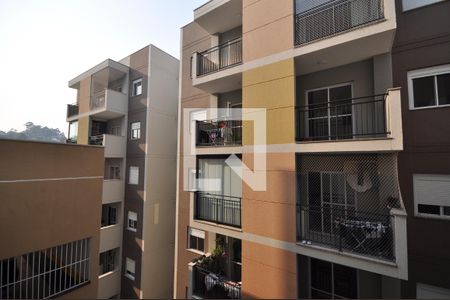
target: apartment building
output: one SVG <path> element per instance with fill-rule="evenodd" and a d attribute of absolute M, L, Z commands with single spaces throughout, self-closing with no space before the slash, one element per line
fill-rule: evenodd
<path fill-rule="evenodd" d="M 174 245 L 176 162 L 176 143 L 178 84 L 178 60 L 153 45 L 149 45 L 119 61 L 108 59 L 88 70 L 70 81 L 68 86 L 77 90 L 77 102 L 67 108 L 67 120 L 69 124 L 69 143 L 96 145 L 104 147 L 104 174 L 101 211 L 102 215 L 100 233 L 98 285 L 98 298 L 167 298 L 172 296 L 173 268 L 173 256 L 166 253 L 172 253 Z"/>
<path fill-rule="evenodd" d="M 416 233 L 407 234 L 412 207 L 405 206 L 405 200 L 400 188 L 399 175 L 399 155 L 404 149 L 403 133 L 406 95 L 402 74 L 393 76 L 393 46 L 399 25 L 413 20 L 403 21 L 401 1 L 381 0 L 339 0 L 327 1 L 211 0 L 194 10 L 194 20 L 181 29 L 181 67 L 176 242 L 174 296 L 180 298 L 396 298 L 402 297 L 409 274 L 408 242 Z M 254 189 L 253 177 L 267 184 L 264 190 Z M 257 122 L 253 115 L 262 110 L 265 114 L 265 123 Z M 411 39 L 414 35 L 404 28 L 403 37 Z M 242 159 L 240 170 L 236 158 Z M 446 279 L 440 269 L 441 282 Z M 409 184 L 402 180 L 402 187 Z"/>
<path fill-rule="evenodd" d="M 0 299 L 29 299 L 62 298 L 92 299 L 97 297 L 99 263 L 98 258 L 100 239 L 101 200 L 103 173 L 103 149 L 98 147 L 12 140 L 0 140 L 0 197 L 1 201 L 0 220 Z"/>
<path fill-rule="evenodd" d="M 405 283 L 404 298 L 450 298 L 450 282 L 449 278 L 450 260 L 450 244 L 446 237 L 450 235 L 449 211 L 450 201 L 450 123 L 449 119 L 450 113 L 450 19 L 450 1 L 407 1 L 397 1 L 397 32 L 392 52 L 393 80 L 395 86 L 401 86 L 404 149 L 399 156 L 400 184 L 408 218 L 408 232 L 409 280 Z"/>

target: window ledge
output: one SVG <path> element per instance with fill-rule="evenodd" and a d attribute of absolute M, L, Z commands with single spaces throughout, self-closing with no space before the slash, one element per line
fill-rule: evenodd
<path fill-rule="evenodd" d="M 186 249 L 186 250 L 193 253 L 200 255 L 205 255 L 205 252 L 200 251 L 200 250 L 189 248 Z"/>
<path fill-rule="evenodd" d="M 120 269 L 115 269 L 115 270 L 107 272 L 107 273 L 102 274 L 98 276 L 98 280 L 99 279 L 110 276 L 111 275 L 118 272 L 119 270 Z"/>

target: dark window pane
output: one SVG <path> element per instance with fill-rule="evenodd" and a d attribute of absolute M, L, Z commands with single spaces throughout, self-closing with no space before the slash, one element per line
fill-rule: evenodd
<path fill-rule="evenodd" d="M 332 293 L 332 276 L 331 271 L 332 273 L 331 267 L 332 267 L 331 263 L 314 259 L 311 259 L 311 288 L 317 289 L 325 292 Z"/>
<path fill-rule="evenodd" d="M 435 93 L 434 76 L 426 77 L 421 78 L 413 79 L 414 104 L 414 107 L 423 107 L 432 106 L 436 105 Z"/>
<path fill-rule="evenodd" d="M 334 294 L 338 295 L 345 298 L 357 298 L 357 288 L 356 284 L 357 280 L 356 275 L 356 269 L 350 268 L 345 266 L 334 264 Z"/>
<path fill-rule="evenodd" d="M 307 98 L 308 103 L 309 117 L 311 118 L 327 116 L 328 114 L 327 105 L 328 107 L 327 101 L 328 103 L 328 90 L 326 89 L 322 89 L 324 90 L 320 90 L 309 92 L 308 93 L 308 100 Z"/>
<path fill-rule="evenodd" d="M 203 252 L 204 250 L 204 240 L 199 238 L 197 239 L 198 245 L 197 249 Z"/>
<path fill-rule="evenodd" d="M 445 74 L 437 76 L 438 89 L 438 93 L 439 101 L 438 100 L 439 105 L 446 105 L 450 104 L 450 72 L 449 74 Z"/>
<path fill-rule="evenodd" d="M 197 238 L 194 236 L 190 235 L 190 237 L 189 248 L 194 249 L 198 248 L 197 247 Z"/>
<path fill-rule="evenodd" d="M 444 206 L 443 209 L 443 214 L 447 216 L 450 216 L 450 206 Z"/>
<path fill-rule="evenodd" d="M 435 205 L 431 205 L 419 204 L 418 207 L 418 212 L 420 213 L 429 214 L 440 215 L 440 206 Z"/>

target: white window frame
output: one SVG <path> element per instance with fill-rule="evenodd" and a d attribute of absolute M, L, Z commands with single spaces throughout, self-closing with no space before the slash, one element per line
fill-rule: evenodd
<path fill-rule="evenodd" d="M 407 11 L 414 10 L 414 9 L 430 5 L 441 2 L 445 1 L 443 0 L 402 0 L 402 8 L 404 12 Z"/>
<path fill-rule="evenodd" d="M 132 81 L 132 96 L 138 96 L 143 94 L 143 79 L 141 78 L 139 78 Z M 140 92 L 138 93 L 135 88 L 136 85 L 139 84 L 140 82 Z"/>
<path fill-rule="evenodd" d="M 323 90 L 327 90 L 327 104 L 329 108 L 330 102 L 330 89 L 337 88 L 346 86 L 350 86 L 351 90 L 351 96 L 352 102 L 351 106 L 352 110 L 351 116 L 352 120 L 352 135 L 356 134 L 355 133 L 355 122 L 354 105 L 353 107 L 354 102 L 353 97 L 354 99 L 354 89 L 353 82 L 347 82 L 343 83 L 332 85 L 311 89 L 305 91 L 305 103 L 309 108 L 309 102 L 308 93 Z M 330 110 L 328 107 L 327 117 L 316 117 L 310 118 L 308 114 L 307 119 L 307 123 L 308 137 L 309 135 L 309 120 L 318 119 L 328 119 L 328 135 L 331 136 L 331 121 Z M 340 115 L 336 117 L 344 117 L 348 115 Z M 333 141 L 330 138 L 326 140 Z"/>
<path fill-rule="evenodd" d="M 136 212 L 130 211 L 128 211 L 127 216 L 127 230 L 135 232 L 137 231 L 138 216 Z"/>
<path fill-rule="evenodd" d="M 129 173 L 128 180 L 128 184 L 133 185 L 138 185 L 139 183 L 139 167 L 137 166 L 129 166 Z M 132 175 L 132 170 L 133 172 L 137 172 L 136 175 L 137 181 L 131 180 L 135 177 L 133 176 Z"/>
<path fill-rule="evenodd" d="M 126 261 L 125 272 L 124 276 L 134 281 L 135 279 L 135 270 L 136 262 L 133 260 L 127 257 L 126 256 Z"/>
<path fill-rule="evenodd" d="M 428 202 L 424 202 L 419 199 L 418 193 L 416 185 L 416 181 L 421 180 L 429 181 L 438 180 L 443 181 L 447 181 L 450 186 L 450 174 L 444 175 L 446 174 L 413 174 L 413 184 L 414 206 L 414 213 L 416 217 L 430 218 L 446 220 L 450 220 L 450 216 L 444 214 L 444 205 L 437 203 Z M 418 210 L 418 204 L 429 205 L 440 206 L 440 215 L 432 214 L 420 213 Z M 450 206 L 450 202 L 449 204 L 448 206 Z"/>
<path fill-rule="evenodd" d="M 206 246 L 205 241 L 205 235 L 206 235 L 205 231 L 189 227 L 188 230 L 188 250 L 195 252 L 199 254 L 203 254 L 205 253 L 204 251 Z M 193 236 L 199 239 L 203 239 L 203 246 L 204 250 L 203 251 L 196 248 L 193 248 L 190 242 L 190 237 Z"/>
<path fill-rule="evenodd" d="M 140 139 L 141 123 L 140 121 L 135 121 L 137 122 L 131 122 L 130 125 L 130 140 L 138 140 Z M 133 129 L 133 124 L 138 124 L 139 126 L 139 128 L 135 129 Z M 135 131 L 137 132 L 136 136 L 138 137 L 133 137 L 133 132 Z"/>
<path fill-rule="evenodd" d="M 445 107 L 449 107 L 450 104 L 439 105 L 437 78 L 438 75 L 446 74 L 450 73 L 450 64 L 446 64 L 448 65 L 443 65 L 421 69 L 410 71 L 407 73 L 408 89 L 409 106 L 410 110 L 417 110 L 435 108 Z M 436 101 L 436 104 L 432 106 L 419 107 L 415 107 L 414 100 L 413 79 L 417 79 L 427 77 L 431 77 L 432 75 L 434 78 L 434 89 Z"/>

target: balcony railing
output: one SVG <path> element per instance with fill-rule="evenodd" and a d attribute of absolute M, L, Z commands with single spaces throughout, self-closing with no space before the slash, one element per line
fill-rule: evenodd
<path fill-rule="evenodd" d="M 91 136 L 89 138 L 89 145 L 97 145 L 102 146 L 103 144 L 103 140 L 104 142 L 105 135 L 101 134 L 103 135 L 99 135 Z"/>
<path fill-rule="evenodd" d="M 216 46 L 205 51 L 197 54 L 197 76 L 201 76 L 227 68 L 242 63 L 242 39 L 238 38 L 217 46 Z"/>
<path fill-rule="evenodd" d="M 211 272 L 197 265 L 195 265 L 193 269 L 194 281 L 193 294 L 204 299 L 241 299 L 241 284 L 236 282 L 231 281 L 224 277 L 217 274 Z"/>
<path fill-rule="evenodd" d="M 309 244 L 320 245 L 336 249 L 342 252 L 349 252 L 366 256 L 392 261 L 395 259 L 394 254 L 393 229 L 392 216 L 379 214 L 368 212 L 364 212 L 331 206 L 303 206 L 297 205 L 298 223 L 299 221 L 298 240 L 304 244 Z"/>
<path fill-rule="evenodd" d="M 69 118 L 71 117 L 79 114 L 79 105 L 75 103 L 76 104 L 68 104 L 67 107 L 67 118 Z"/>
<path fill-rule="evenodd" d="M 194 218 L 197 220 L 202 220 L 216 223 L 218 224 L 241 228 L 241 198 L 221 195 L 217 195 L 200 192 L 195 192 L 194 211 Z"/>
<path fill-rule="evenodd" d="M 360 26 L 366 25 L 376 21 L 384 19 L 384 0 L 334 0 L 325 3 L 305 11 L 298 13 L 295 17 L 295 41 L 296 45 L 301 45 L 313 41 L 348 31 Z"/>
<path fill-rule="evenodd" d="M 196 132 L 196 146 L 235 146 L 242 145 L 242 120 L 212 120 L 210 121 L 197 121 L 196 124 L 197 131 Z"/>
<path fill-rule="evenodd" d="M 311 104 L 306 106 L 296 107 L 297 120 L 296 141 L 302 141 L 335 140 L 369 138 L 382 138 L 391 133 L 387 131 L 386 114 L 386 95 L 380 95 L 348 99 L 336 101 Z"/>

